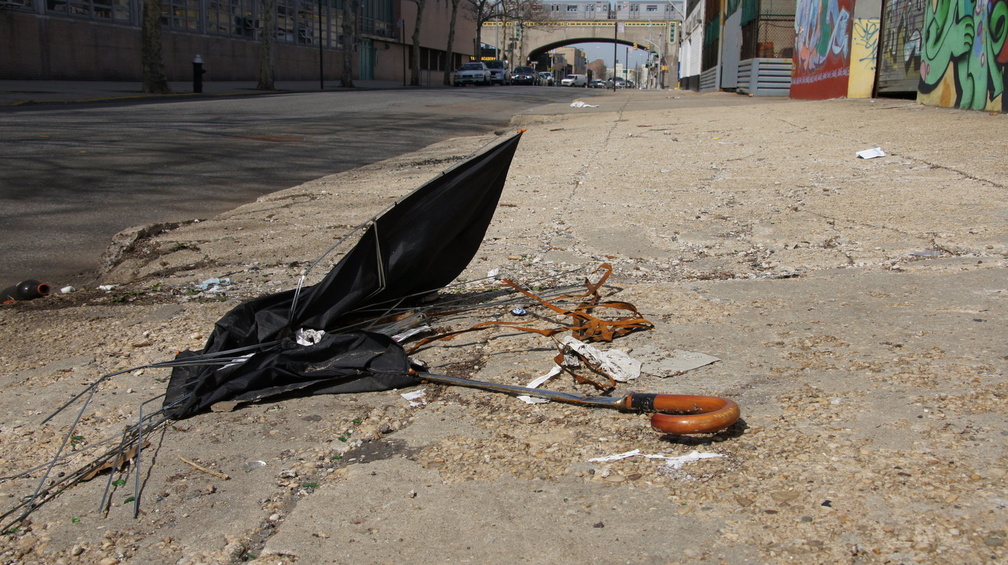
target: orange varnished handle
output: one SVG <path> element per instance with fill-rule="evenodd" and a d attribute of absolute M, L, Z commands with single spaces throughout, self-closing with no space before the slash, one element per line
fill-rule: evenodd
<path fill-rule="evenodd" d="M 728 428 L 738 420 L 741 414 L 739 406 L 734 401 L 719 397 L 684 395 L 652 394 L 634 393 L 629 395 L 627 404 L 629 409 L 644 412 L 653 412 L 651 419 L 651 427 L 658 431 L 675 434 L 688 434 L 717 432 Z"/>

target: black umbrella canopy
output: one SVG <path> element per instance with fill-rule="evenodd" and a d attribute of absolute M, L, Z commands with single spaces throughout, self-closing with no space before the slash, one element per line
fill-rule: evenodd
<path fill-rule="evenodd" d="M 403 350 L 387 336 L 361 331 L 341 331 L 356 313 L 439 289 L 454 280 L 467 267 L 481 244 L 498 203 L 521 131 L 456 165 L 420 187 L 382 213 L 369 224 L 359 241 L 317 285 L 270 295 L 243 302 L 220 319 L 202 352 L 183 351 L 176 359 L 193 363 L 174 368 L 163 407 L 174 418 L 190 417 L 221 401 L 249 401 L 297 391 L 304 394 L 375 391 L 414 385 L 416 381 L 409 373 L 409 362 Z M 307 346 L 297 344 L 291 336 L 300 327 L 328 332 L 320 342 Z"/>

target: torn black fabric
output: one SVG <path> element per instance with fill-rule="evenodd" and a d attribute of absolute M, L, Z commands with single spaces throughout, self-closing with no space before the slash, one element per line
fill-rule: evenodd
<path fill-rule="evenodd" d="M 413 386 L 418 382 L 409 372 L 410 364 L 405 351 L 388 336 L 360 331 L 343 333 L 328 333 L 316 344 L 303 346 L 289 339 L 282 340 L 273 347 L 244 356 L 204 375 L 200 365 L 175 368 L 165 402 L 169 416 L 180 418 L 207 410 L 216 403 L 225 401 L 248 402 L 288 394 L 315 394 L 376 391 Z"/>
<path fill-rule="evenodd" d="M 478 250 L 497 205 L 521 132 L 443 172 L 374 219 L 356 244 L 319 283 L 303 289 L 294 304 L 295 291 L 287 291 L 243 302 L 220 319 L 202 352 L 182 352 L 176 360 L 204 360 L 219 356 L 253 354 L 239 365 L 199 364 L 174 368 L 163 407 L 176 418 L 184 418 L 203 411 L 219 401 L 257 399 L 298 390 L 308 393 L 375 391 L 415 384 L 408 372 L 408 363 L 398 359 L 400 347 L 392 342 L 381 347 L 374 343 L 338 341 L 314 352 L 299 351 L 291 336 L 296 329 L 306 328 L 339 334 L 352 318 L 369 309 L 388 305 L 445 287 L 463 271 Z M 315 370 L 331 354 L 334 374 Z M 358 357 L 353 348 L 360 346 L 367 353 Z M 310 365 L 303 364 L 305 354 L 314 359 Z M 332 387 L 321 382 L 330 379 Z"/>

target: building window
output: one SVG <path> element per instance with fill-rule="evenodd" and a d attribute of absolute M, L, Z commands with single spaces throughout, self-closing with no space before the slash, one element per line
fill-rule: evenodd
<path fill-rule="evenodd" d="M 230 35 L 250 38 L 255 36 L 255 27 L 254 0 L 207 0 L 206 6 L 207 12 L 207 33 L 217 35 Z"/>
<path fill-rule="evenodd" d="M 295 43 L 296 39 L 296 0 L 277 0 L 276 33 L 275 37 L 279 41 L 287 43 Z"/>
<path fill-rule="evenodd" d="M 200 31 L 200 4 L 199 0 L 163 0 L 162 7 L 162 24 L 169 28 L 196 32 Z"/>
<path fill-rule="evenodd" d="M 316 44 L 318 32 L 317 5 L 314 1 L 302 0 L 277 0 L 277 19 L 276 38 L 279 42 L 301 44 Z"/>
<path fill-rule="evenodd" d="M 126 22 L 130 22 L 130 5 L 129 0 L 47 0 L 46 5 L 47 12 L 100 20 L 106 20 Z M 30 6 L 32 0 L 9 0 L 25 6 Z"/>
<path fill-rule="evenodd" d="M 313 44 L 317 45 L 317 37 L 319 26 L 317 13 L 318 8 L 316 3 L 302 0 L 297 3 L 297 17 L 298 33 L 296 37 L 297 43 L 302 44 Z"/>
<path fill-rule="evenodd" d="M 394 13 L 392 0 L 372 0 L 363 4 L 361 8 L 361 33 L 368 35 L 374 35 L 384 37 L 396 37 L 398 32 L 395 23 Z"/>

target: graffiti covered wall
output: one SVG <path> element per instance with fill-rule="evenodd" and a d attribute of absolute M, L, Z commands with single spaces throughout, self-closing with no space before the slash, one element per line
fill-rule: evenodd
<path fill-rule="evenodd" d="M 794 98 L 827 98 L 842 97 L 847 95 L 851 53 L 851 13 L 854 0 L 798 0 L 795 18 L 796 35 L 793 74 L 790 94 Z"/>
<path fill-rule="evenodd" d="M 871 98 L 876 76 L 876 66 L 878 42 L 880 26 L 879 18 L 853 18 L 851 45 L 851 65 L 847 96 L 851 98 Z"/>
<path fill-rule="evenodd" d="M 926 104 L 975 110 L 1008 111 L 1008 102 L 1004 95 L 1008 65 L 1008 0 L 925 0 L 925 8 L 918 95 L 918 101 Z"/>
<path fill-rule="evenodd" d="M 920 68 L 925 5 L 930 0 L 887 0 L 883 7 L 880 53 L 878 68 L 878 89 L 880 93 L 916 92 L 920 77 Z"/>

